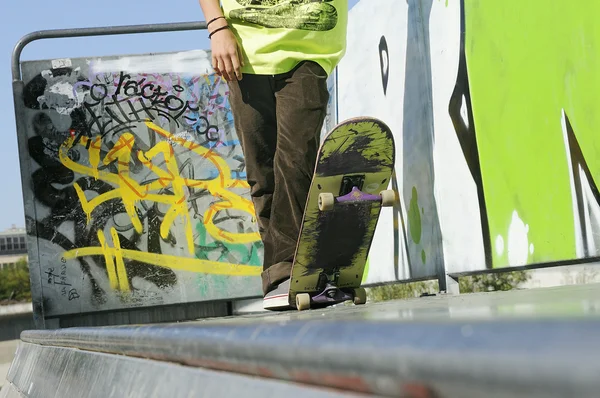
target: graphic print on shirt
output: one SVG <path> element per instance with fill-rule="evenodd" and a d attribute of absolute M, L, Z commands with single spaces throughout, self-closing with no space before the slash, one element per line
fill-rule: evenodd
<path fill-rule="evenodd" d="M 316 31 L 325 31 L 333 29 L 337 25 L 338 15 L 336 8 L 330 4 L 333 0 L 236 0 L 238 4 L 246 7 L 230 11 L 230 18 L 239 20 L 243 22 L 256 24 L 269 28 L 283 28 Z"/>

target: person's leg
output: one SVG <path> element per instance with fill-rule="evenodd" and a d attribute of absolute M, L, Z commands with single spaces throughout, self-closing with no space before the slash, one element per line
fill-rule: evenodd
<path fill-rule="evenodd" d="M 272 76 L 245 74 L 240 81 L 229 82 L 229 99 L 234 118 L 234 125 L 242 147 L 244 157 L 247 180 L 250 186 L 250 194 L 255 208 L 256 218 L 264 248 L 264 268 L 273 265 L 273 244 L 270 234 L 270 222 L 272 201 L 275 184 L 273 165 L 276 147 L 277 130 L 275 100 Z"/>
<path fill-rule="evenodd" d="M 263 271 L 263 287 L 266 293 L 291 276 L 291 266 L 297 243 L 307 197 L 313 174 L 320 141 L 320 133 L 326 114 L 326 108 L 329 97 L 326 72 L 315 62 L 303 62 L 290 72 L 275 77 L 275 92 L 277 115 L 277 148 L 274 161 L 274 176 L 275 186 L 270 224 L 270 235 L 273 246 L 272 265 Z"/>

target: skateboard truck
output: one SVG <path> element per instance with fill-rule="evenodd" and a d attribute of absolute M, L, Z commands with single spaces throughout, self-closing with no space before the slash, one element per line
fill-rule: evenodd
<path fill-rule="evenodd" d="M 323 291 L 316 295 L 311 298 L 311 302 L 316 304 L 337 303 L 343 302 L 349 300 L 354 300 L 354 295 L 349 292 L 345 289 L 341 289 L 336 286 L 332 284 L 328 283 Z"/>
<path fill-rule="evenodd" d="M 396 195 L 393 190 L 387 190 L 381 191 L 379 195 L 375 195 L 363 192 L 356 185 L 346 194 L 341 196 L 335 197 L 330 193 L 320 193 L 318 205 L 321 211 L 328 211 L 334 208 L 335 203 L 344 204 L 350 204 L 358 202 L 380 202 L 382 207 L 390 207 L 395 205 Z"/>
<path fill-rule="evenodd" d="M 296 295 L 296 306 L 299 311 L 310 308 L 312 303 L 316 306 L 326 306 L 343 302 L 350 300 L 354 302 L 355 305 L 366 304 L 366 292 L 364 288 L 344 289 L 337 286 L 340 273 L 337 269 L 332 274 L 332 278 L 323 272 L 319 276 L 316 294 L 302 293 Z"/>

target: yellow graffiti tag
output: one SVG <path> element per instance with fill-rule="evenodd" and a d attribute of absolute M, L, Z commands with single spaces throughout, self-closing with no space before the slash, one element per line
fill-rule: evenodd
<path fill-rule="evenodd" d="M 194 255 L 193 227 L 187 204 L 188 188 L 204 189 L 221 200 L 213 203 L 205 210 L 203 222 L 208 233 L 216 240 L 239 243 L 250 243 L 260 240 L 259 232 L 239 233 L 222 230 L 214 224 L 214 217 L 222 209 L 236 209 L 254 215 L 254 208 L 251 201 L 230 191 L 231 188 L 249 188 L 247 181 L 231 178 L 231 170 L 224 159 L 212 150 L 174 135 L 151 122 L 145 122 L 148 128 L 167 140 L 161 141 L 145 152 L 140 150 L 132 155 L 136 136 L 128 132 L 122 134 L 115 145 L 102 160 L 100 154 L 102 142 L 100 137 L 93 138 L 81 137 L 76 145 L 88 148 L 89 166 L 75 162 L 67 155 L 75 145 L 75 137 L 70 137 L 60 146 L 59 157 L 62 164 L 74 172 L 112 184 L 115 188 L 108 192 L 100 194 L 88 200 L 82 188 L 76 182 L 74 186 L 89 225 L 92 213 L 100 204 L 113 199 L 120 199 L 137 233 L 143 233 L 143 226 L 136 210 L 136 205 L 143 200 L 167 205 L 168 209 L 160 226 L 160 234 L 163 239 L 167 239 L 171 227 L 177 219 L 182 220 L 189 254 Z M 86 255 L 104 255 L 112 289 L 129 290 L 123 258 L 133 259 L 168 268 L 231 275 L 256 275 L 261 271 L 255 266 L 244 266 L 198 259 L 148 253 L 121 249 L 116 232 L 111 232 L 114 248 L 109 247 L 103 234 L 99 231 L 100 247 L 78 248 L 67 253 L 71 258 Z M 209 161 L 218 170 L 218 176 L 211 180 L 198 180 L 181 177 L 172 145 L 177 145 Z M 140 185 L 130 174 L 130 165 L 133 155 L 158 178 L 151 183 Z M 100 160 L 104 166 L 116 162 L 118 173 L 99 169 Z M 156 159 L 164 161 L 165 169 L 152 162 Z M 159 192 L 168 187 L 172 193 L 167 195 Z"/>
<path fill-rule="evenodd" d="M 260 267 L 226 263 L 195 258 L 185 258 L 172 255 L 158 254 L 126 249 L 121 249 L 117 231 L 112 227 L 110 231 L 114 247 L 109 246 L 103 231 L 98 231 L 98 237 L 101 243 L 101 247 L 89 247 L 73 249 L 64 253 L 64 258 L 68 260 L 79 257 L 92 256 L 104 256 L 111 289 L 126 291 L 130 290 L 124 263 L 125 259 L 142 262 L 170 269 L 192 272 L 237 276 L 258 276 L 261 271 Z"/>

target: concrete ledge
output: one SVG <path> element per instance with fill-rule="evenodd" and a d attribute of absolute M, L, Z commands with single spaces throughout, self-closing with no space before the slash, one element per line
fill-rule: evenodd
<path fill-rule="evenodd" d="M 277 322 L 261 322 L 261 317 L 239 322 L 218 320 L 167 325 L 67 329 L 51 331 L 25 331 L 21 340 L 34 344 L 68 347 L 177 363 L 372 394 L 400 396 L 415 388 L 431 391 L 430 397 L 545 397 L 596 397 L 599 390 L 600 359 L 596 349 L 600 344 L 600 320 L 525 320 L 469 321 L 451 320 L 406 322 L 359 319 L 333 320 L 314 319 Z"/>
<path fill-rule="evenodd" d="M 16 357 L 8 376 L 9 383 L 0 391 L 0 398 L 45 398 L 49 397 L 74 398 L 104 398 L 191 397 L 206 396 L 238 398 L 242 397 L 279 398 L 292 395 L 306 397 L 337 397 L 348 396 L 337 392 L 300 385 L 188 367 L 174 364 L 106 354 L 82 351 L 69 348 L 47 347 L 25 343 L 20 343 Z"/>
<path fill-rule="evenodd" d="M 520 398 L 597 397 L 600 390 L 600 356 L 596 353 L 600 342 L 600 284 L 555 288 L 452 296 L 446 295 L 355 306 L 342 305 L 322 310 L 247 315 L 172 324 L 77 328 L 48 331 L 40 330 L 22 332 L 22 340 L 30 344 L 123 356 L 183 365 L 340 390 L 388 396 L 441 398 L 452 397 Z M 21 361 L 15 361 L 14 371 L 28 372 Z M 88 377 L 71 369 L 74 380 Z"/>

